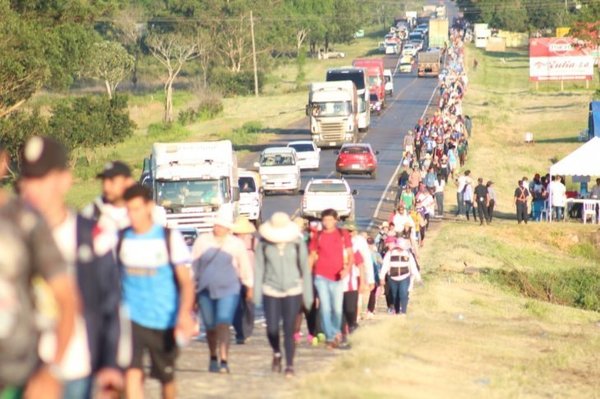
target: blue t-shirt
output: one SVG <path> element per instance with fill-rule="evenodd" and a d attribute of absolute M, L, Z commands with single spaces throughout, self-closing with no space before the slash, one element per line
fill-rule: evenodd
<path fill-rule="evenodd" d="M 172 267 L 170 266 L 163 227 L 155 224 L 147 233 L 137 234 L 131 229 L 125 232 L 119 256 L 123 267 L 122 280 L 124 302 L 128 309 L 130 319 L 134 322 L 145 327 L 155 329 L 166 329 L 174 327 L 176 322 L 179 303 L 179 296 Z M 171 231 L 171 259 L 174 265 L 189 263 L 189 251 L 179 231 Z"/>

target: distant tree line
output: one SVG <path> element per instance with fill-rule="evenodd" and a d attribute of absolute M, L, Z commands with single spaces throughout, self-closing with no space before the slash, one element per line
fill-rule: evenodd
<path fill-rule="evenodd" d="M 596 0 L 456 0 L 457 4 L 465 17 L 472 22 L 480 22 L 487 23 L 493 28 L 522 32 L 552 30 L 560 26 L 574 26 L 584 22 L 595 22 L 600 20 L 600 1 Z"/>

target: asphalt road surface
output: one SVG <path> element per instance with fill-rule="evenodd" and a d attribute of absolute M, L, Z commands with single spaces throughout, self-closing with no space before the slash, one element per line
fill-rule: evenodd
<path fill-rule="evenodd" d="M 437 78 L 417 78 L 416 66 L 411 74 L 394 73 L 394 95 L 387 98 L 387 105 L 380 116 L 371 115 L 371 126 L 367 133 L 360 134 L 360 141 L 370 143 L 374 150 L 379 151 L 377 179 L 373 180 L 368 176 L 344 176 L 352 188 L 359 192 L 355 199 L 355 219 L 360 229 L 369 228 L 380 205 L 382 196 L 395 173 L 399 164 L 401 157 L 403 139 L 407 131 L 412 128 L 423 114 L 437 85 Z M 264 197 L 263 208 L 263 220 L 267 219 L 273 212 L 282 211 L 294 216 L 300 215 L 301 195 L 281 194 L 272 194 Z M 336 177 L 335 164 L 336 156 L 333 149 L 322 149 L 321 154 L 321 163 L 319 171 L 302 171 L 303 189 L 312 178 Z M 269 145 L 285 145 L 290 141 L 299 139 L 310 140 L 309 123 L 307 118 L 292 127 L 289 132 Z M 398 56 L 385 56 L 385 67 L 394 70 L 398 61 Z"/>

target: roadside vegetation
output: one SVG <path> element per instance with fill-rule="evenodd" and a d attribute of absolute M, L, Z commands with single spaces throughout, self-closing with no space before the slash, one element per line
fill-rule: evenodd
<path fill-rule="evenodd" d="M 531 223 L 519 226 L 513 218 L 512 195 L 518 179 L 547 171 L 553 160 L 561 158 L 580 145 L 578 134 L 587 125 L 587 105 L 598 85 L 585 89 L 584 84 L 568 84 L 562 93 L 557 84 L 540 87 L 538 92 L 528 80 L 528 60 L 525 50 L 493 55 L 469 47 L 467 65 L 477 58 L 479 65 L 476 71 L 469 71 L 470 84 L 464 105 L 465 113 L 473 117 L 474 127 L 467 166 L 475 176 L 495 181 L 500 202 L 493 224 L 481 228 L 478 223 L 450 219 L 435 225 L 421 254 L 425 283 L 412 293 L 408 319 L 404 320 L 381 315 L 378 323 L 366 326 L 354 333 L 352 353 L 340 357 L 327 369 L 312 375 L 297 385 L 299 397 L 374 397 L 415 398 L 600 397 L 600 251 L 598 226 L 575 223 Z M 455 185 L 450 183 L 446 193 L 446 207 L 453 211 L 455 204 Z M 535 144 L 524 144 L 524 132 L 534 132 Z"/>

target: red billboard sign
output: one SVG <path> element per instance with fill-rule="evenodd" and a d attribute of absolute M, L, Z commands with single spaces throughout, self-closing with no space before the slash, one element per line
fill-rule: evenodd
<path fill-rule="evenodd" d="M 530 65 L 530 80 L 535 81 L 560 80 L 590 80 L 593 78 L 594 66 L 594 59 L 589 49 L 584 47 L 581 43 L 570 37 L 563 37 L 559 38 L 536 38 L 530 39 L 529 45 Z"/>

